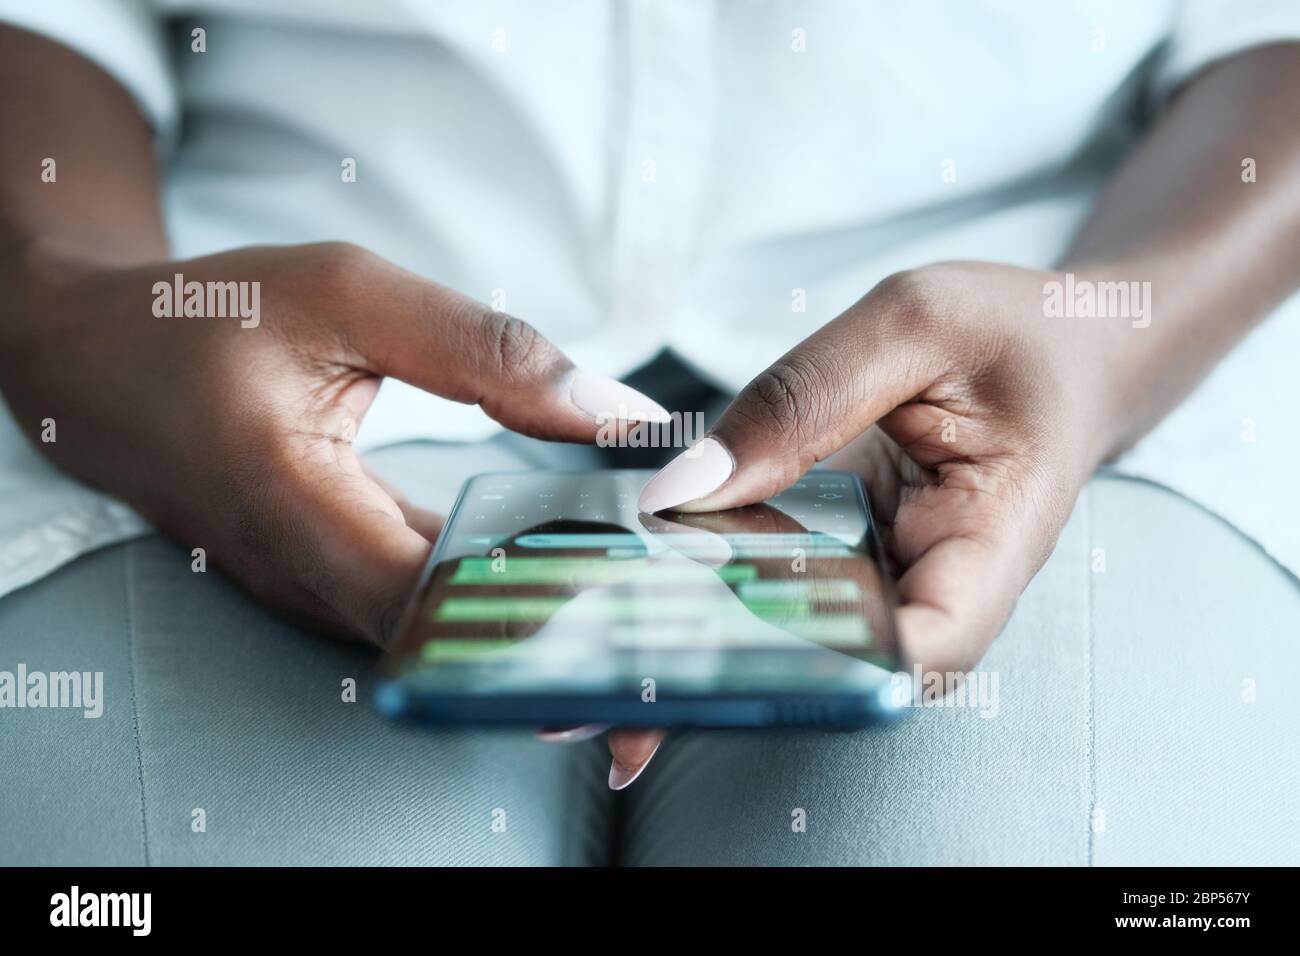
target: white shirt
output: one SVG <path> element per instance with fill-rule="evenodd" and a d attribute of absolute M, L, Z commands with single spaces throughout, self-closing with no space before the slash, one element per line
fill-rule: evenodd
<path fill-rule="evenodd" d="M 172 250 L 181 258 L 248 244 L 350 239 L 408 268 L 529 320 L 586 369 L 625 374 L 666 345 L 724 388 L 734 390 L 893 271 L 948 258 L 978 258 L 1045 268 L 1060 255 L 1121 149 L 1129 118 L 1213 60 L 1268 42 L 1300 39 L 1300 3 L 1295 0 L 929 0 L 801 3 L 639 0 L 558 3 L 276 0 L 0 0 L 0 18 L 49 35 L 92 58 L 123 84 L 155 126 L 168 164 L 165 203 Z M 1300 509 L 1278 479 L 1300 471 L 1300 428 L 1285 392 L 1300 348 L 1300 299 L 1292 299 L 1119 467 L 1187 494 L 1238 526 L 1294 571 L 1300 572 Z M 46 466 L 0 409 L 0 594 L 31 581 L 81 553 L 146 529 L 131 511 Z M 479 439 L 498 428 L 481 412 L 388 380 L 361 430 L 362 448 L 410 438 Z M 206 53 L 193 51 L 195 28 L 205 30 Z M 340 175 L 346 159 L 356 161 L 356 183 Z"/>

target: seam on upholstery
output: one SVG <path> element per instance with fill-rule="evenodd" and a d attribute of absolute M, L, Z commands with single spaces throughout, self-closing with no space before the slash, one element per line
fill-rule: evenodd
<path fill-rule="evenodd" d="M 632 797 L 627 791 L 617 792 L 609 789 L 607 783 L 601 781 L 604 788 L 603 796 L 608 800 L 607 831 L 608 836 L 606 861 L 605 866 L 612 868 L 622 868 L 628 866 L 628 860 L 633 857 L 626 845 L 630 828 L 629 821 L 630 808 L 627 803 Z"/>
<path fill-rule="evenodd" d="M 1086 663 L 1085 678 L 1087 701 L 1086 721 L 1087 739 L 1087 763 L 1086 768 L 1088 803 L 1086 810 L 1087 840 L 1086 853 L 1086 866 L 1094 867 L 1096 793 L 1095 656 L 1095 620 L 1096 574 L 1091 565 L 1093 549 L 1097 546 L 1095 540 L 1096 523 L 1095 518 L 1095 486 L 1090 482 L 1085 491 L 1087 499 L 1085 507 L 1087 534 L 1086 550 L 1088 587 L 1087 605 Z"/>
<path fill-rule="evenodd" d="M 609 868 L 617 865 L 617 839 L 614 810 L 618 803 L 616 794 L 607 787 L 605 775 L 599 772 L 609 752 L 603 735 L 596 739 L 572 745 L 562 745 L 570 754 L 565 772 L 567 797 L 564 807 L 579 808 L 578 812 L 566 811 L 568 848 L 564 854 L 564 866 Z"/>
<path fill-rule="evenodd" d="M 126 595 L 126 615 L 128 662 L 133 726 L 140 793 L 140 805 L 144 858 L 145 866 L 151 866 L 142 749 L 136 681 L 135 646 L 135 581 L 133 555 L 134 542 L 127 542 L 124 546 L 124 571 Z"/>
<path fill-rule="evenodd" d="M 1230 531 L 1289 578 L 1296 586 L 1300 587 L 1300 574 L 1285 565 L 1253 536 L 1239 527 L 1236 523 L 1203 504 L 1194 497 L 1162 482 L 1113 470 L 1109 466 L 1105 466 L 1095 474 L 1094 480 L 1130 483 L 1160 490 L 1184 502 Z"/>
<path fill-rule="evenodd" d="M 560 865 L 564 867 L 573 867 L 589 865 L 585 855 L 586 844 L 581 811 L 573 812 L 569 808 L 582 806 L 582 785 L 586 782 L 581 759 L 581 747 L 565 747 L 561 744 L 546 745 L 561 747 L 560 760 L 564 797 L 561 823 L 559 827 L 561 843 L 558 854 Z"/>

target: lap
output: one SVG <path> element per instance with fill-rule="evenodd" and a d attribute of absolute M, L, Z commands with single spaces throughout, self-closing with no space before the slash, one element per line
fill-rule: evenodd
<path fill-rule="evenodd" d="M 604 785 L 609 760 L 602 740 L 565 748 L 539 743 L 528 733 L 425 733 L 379 721 L 366 704 L 377 656 L 364 648 L 326 640 L 280 620 L 215 572 L 192 573 L 188 551 L 155 536 L 100 551 L 0 601 L 0 670 L 103 671 L 106 710 L 97 720 L 72 710 L 4 710 L 0 754 L 6 780 L 0 812 L 0 861 L 11 863 L 537 863 L 972 863 L 1294 863 L 1300 842 L 1300 762 L 1288 676 L 1300 666 L 1300 587 L 1234 531 L 1167 491 L 1131 482 L 1098 479 L 1088 487 L 1054 554 L 979 670 L 997 678 L 996 708 L 920 708 L 895 727 L 856 733 L 680 733 L 672 735 L 635 787 L 612 796 Z M 444 509 L 467 474 L 488 469 L 598 466 L 593 452 L 508 439 L 477 446 L 406 446 L 379 454 L 375 466 L 424 506 Z M 343 702 L 343 681 L 356 680 L 356 703 Z M 195 810 L 203 810 L 206 832 L 194 832 Z"/>
<path fill-rule="evenodd" d="M 1129 481 L 1099 479 L 1089 484 L 1053 556 L 1025 593 L 1009 626 L 978 668 L 998 689 L 996 708 L 919 708 L 897 726 L 856 733 L 684 733 L 671 736 L 636 785 L 623 795 L 622 860 L 635 864 L 1295 864 L 1300 853 L 1300 751 L 1296 750 L 1297 712 L 1288 680 L 1300 664 L 1300 590 L 1294 580 L 1238 534 L 1193 505 L 1162 489 Z"/>
<path fill-rule="evenodd" d="M 562 747 L 540 743 L 529 732 L 430 733 L 394 727 L 375 716 L 368 703 L 378 655 L 370 649 L 320 637 L 283 621 L 242 593 L 218 572 L 194 573 L 189 552 L 156 535 L 99 551 L 0 602 L 0 670 L 104 672 L 104 713 L 89 720 L 78 710 L 0 710 L 0 766 L 4 767 L 4 800 L 0 804 L 0 862 L 15 864 L 562 864 L 605 860 L 609 841 L 605 777 L 608 758 L 598 746 Z M 378 456 L 377 466 L 428 507 L 447 507 L 463 477 L 477 470 L 527 467 L 530 462 L 507 444 L 412 448 Z M 344 702 L 344 681 L 356 681 L 355 703 Z"/>

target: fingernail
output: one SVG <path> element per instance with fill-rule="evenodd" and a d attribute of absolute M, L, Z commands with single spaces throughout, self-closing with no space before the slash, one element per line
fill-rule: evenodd
<path fill-rule="evenodd" d="M 545 729 L 537 732 L 538 739 L 548 742 L 565 743 L 576 743 L 591 739 L 609 730 L 610 724 L 586 724 L 562 729 Z"/>
<path fill-rule="evenodd" d="M 570 394 L 573 403 L 587 413 L 599 420 L 620 420 L 665 423 L 672 421 L 668 411 L 641 392 L 611 378 L 578 370 L 573 377 Z"/>
<path fill-rule="evenodd" d="M 708 437 L 680 454 L 649 481 L 639 496 L 638 507 L 641 512 L 654 513 L 703 497 L 720 487 L 730 476 L 734 467 L 731 457 L 724 446 L 714 438 Z"/>
<path fill-rule="evenodd" d="M 663 740 L 656 744 L 654 749 L 640 767 L 634 770 L 629 770 L 621 765 L 616 760 L 612 760 L 608 781 L 609 788 L 614 791 L 620 791 L 631 785 L 641 774 L 657 752 Z"/>

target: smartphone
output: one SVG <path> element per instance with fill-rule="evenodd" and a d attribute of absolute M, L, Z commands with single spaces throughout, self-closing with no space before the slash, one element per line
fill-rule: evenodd
<path fill-rule="evenodd" d="M 789 725 L 860 727 L 897 714 L 910 702 L 910 684 L 899 676 L 892 585 L 862 482 L 852 473 L 816 470 L 764 504 L 708 514 L 639 513 L 635 502 L 652 471 L 611 470 L 587 472 L 540 471 L 478 475 L 467 482 L 451 512 L 389 652 L 374 703 L 384 716 L 434 725 L 559 726 L 593 723 L 639 726 L 751 727 Z"/>

